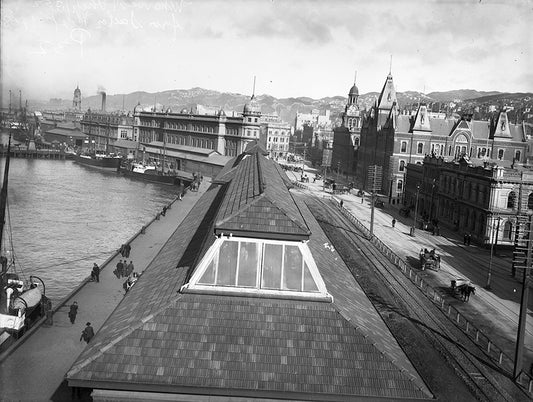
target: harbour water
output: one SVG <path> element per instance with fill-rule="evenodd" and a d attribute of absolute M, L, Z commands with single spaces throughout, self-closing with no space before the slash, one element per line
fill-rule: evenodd
<path fill-rule="evenodd" d="M 12 158 L 9 177 L 8 205 L 4 235 L 3 253 L 14 258 L 17 271 L 25 276 L 35 275 L 42 279 L 46 286 L 46 294 L 55 303 L 63 298 L 85 278 L 89 275 L 94 262 L 100 265 L 116 250 L 155 216 L 158 211 L 176 197 L 179 187 L 144 182 L 130 179 L 113 172 L 105 172 L 80 165 L 70 160 L 20 159 Z M 2 179 L 5 159 L 0 158 L 0 169 Z M 9 250 L 13 243 L 13 251 Z"/>

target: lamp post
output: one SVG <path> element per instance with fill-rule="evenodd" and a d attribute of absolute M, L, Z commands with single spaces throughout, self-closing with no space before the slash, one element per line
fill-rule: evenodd
<path fill-rule="evenodd" d="M 491 250 L 489 264 L 487 277 L 487 281 L 485 287 L 485 289 L 490 290 L 491 288 L 492 263 L 494 251 L 494 244 L 497 239 L 499 232 L 500 221 L 501 217 L 499 215 L 497 219 L 498 223 L 496 229 L 496 233 L 494 236 L 494 223 L 492 223 L 491 228 L 491 236 L 492 240 L 491 243 Z"/>
<path fill-rule="evenodd" d="M 306 144 L 304 144 L 304 150 L 303 155 L 302 166 L 301 181 L 303 182 L 304 173 L 305 169 L 305 165 L 306 151 Z"/>
<path fill-rule="evenodd" d="M 413 236 L 415 235 L 416 222 L 417 218 L 418 204 L 419 192 L 420 186 L 418 183 L 417 188 L 416 195 L 415 210 L 413 224 L 410 235 Z"/>

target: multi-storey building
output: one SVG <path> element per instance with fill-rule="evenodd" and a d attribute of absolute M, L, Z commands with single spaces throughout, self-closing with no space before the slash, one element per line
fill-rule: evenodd
<path fill-rule="evenodd" d="M 314 129 L 321 128 L 331 128 L 330 110 L 326 110 L 322 113 L 320 110 L 314 109 L 309 113 L 303 113 L 297 112 L 295 119 L 295 130 L 303 130 L 305 125 L 313 127 Z"/>
<path fill-rule="evenodd" d="M 407 205 L 414 208 L 416 205 L 422 220 L 442 223 L 455 229 L 470 233 L 475 241 L 481 244 L 489 244 L 493 243 L 511 245 L 515 242 L 519 214 L 533 209 L 533 170 L 517 162 L 510 166 L 500 161 L 487 161 L 481 165 L 474 165 L 466 155 L 454 161 L 445 161 L 444 157 L 432 155 L 424 157 L 423 164 L 410 163 L 407 167 L 405 200 Z"/>
<path fill-rule="evenodd" d="M 223 110 L 208 114 L 194 114 L 184 109 L 180 113 L 147 111 L 135 111 L 135 122 L 134 133 L 138 133 L 139 149 L 143 152 L 143 156 L 154 159 L 160 162 L 165 158 L 164 162 L 176 169 L 192 172 L 198 172 L 206 176 L 214 177 L 230 159 L 242 153 L 250 142 L 260 139 L 261 117 L 260 107 L 252 96 L 249 102 L 245 104 L 242 115 L 227 116 Z"/>
<path fill-rule="evenodd" d="M 510 124 L 506 111 L 502 111 L 489 121 L 477 121 L 472 119 L 470 115 L 463 115 L 460 119 L 433 117 L 425 104 L 420 104 L 414 115 L 399 115 L 395 91 L 391 74 L 389 74 L 378 99 L 369 112 L 364 116 L 361 131 L 361 138 L 357 164 L 357 176 L 368 190 L 372 185 L 366 180 L 370 166 L 381 166 L 383 174 L 378 192 L 389 196 L 390 203 L 400 202 L 404 191 L 405 171 L 407 163 L 422 163 L 426 155 L 441 156 L 447 160 L 452 160 L 464 155 L 477 164 L 493 159 L 499 163 L 526 162 L 528 155 L 528 143 L 523 124 Z"/>
<path fill-rule="evenodd" d="M 90 150 L 105 150 L 126 155 L 131 155 L 137 149 L 137 144 L 135 141 L 133 127 L 134 120 L 132 114 L 116 113 L 109 113 L 102 111 L 98 112 L 94 112 L 89 109 L 83 116 L 81 123 L 82 132 L 86 137 L 83 147 Z"/>
<path fill-rule="evenodd" d="M 261 142 L 264 142 L 265 149 L 269 152 L 269 156 L 274 159 L 286 159 L 289 151 L 289 145 L 291 133 L 291 129 L 290 124 L 284 122 L 276 115 L 262 115 L 260 120 L 261 122 L 261 131 L 265 133 L 264 138 Z"/>
<path fill-rule="evenodd" d="M 341 115 L 341 125 L 334 128 L 333 133 L 332 158 L 332 166 L 345 174 L 352 176 L 356 174 L 357 155 L 357 151 L 359 147 L 361 124 L 361 113 L 357 104 L 359 93 L 355 81 L 348 94 L 348 100 L 344 111 Z"/>

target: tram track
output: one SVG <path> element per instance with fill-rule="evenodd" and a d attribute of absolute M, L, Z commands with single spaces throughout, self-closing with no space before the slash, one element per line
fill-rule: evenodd
<path fill-rule="evenodd" d="M 419 332 L 424 334 L 468 387 L 478 400 L 495 401 L 510 401 L 529 400 L 528 396 L 509 379 L 509 373 L 503 372 L 501 368 L 494 365 L 484 353 L 462 331 L 458 329 L 442 311 L 427 299 L 420 289 L 407 278 L 403 274 L 398 268 L 382 255 L 380 251 L 351 223 L 345 218 L 332 202 L 311 197 L 306 199 L 308 206 L 355 277 L 391 329 L 395 326 L 394 319 L 405 320 L 415 324 Z M 389 296 L 383 296 L 385 289 Z M 368 279 L 374 277 L 374 283 Z M 380 283 L 385 286 L 378 289 Z"/>

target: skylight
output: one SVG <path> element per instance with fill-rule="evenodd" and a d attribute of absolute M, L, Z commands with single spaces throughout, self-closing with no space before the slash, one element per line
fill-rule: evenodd
<path fill-rule="evenodd" d="M 188 285 L 184 287 L 183 291 L 200 291 L 228 293 L 234 294 L 239 293 L 283 297 L 326 298 L 331 300 L 306 242 L 298 241 L 282 241 L 235 237 L 228 237 L 220 236 L 206 254 L 196 269 Z"/>

